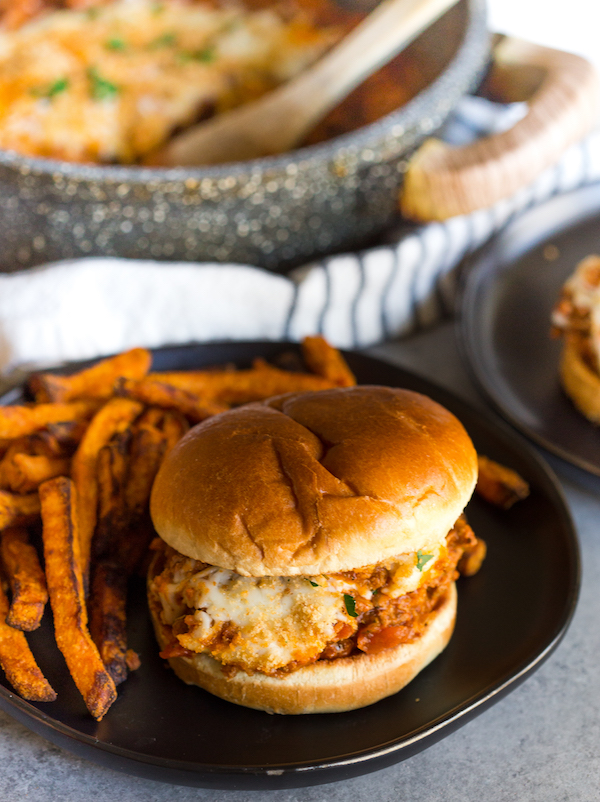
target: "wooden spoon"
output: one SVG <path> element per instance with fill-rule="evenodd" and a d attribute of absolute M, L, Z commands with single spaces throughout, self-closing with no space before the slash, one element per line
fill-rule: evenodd
<path fill-rule="evenodd" d="M 237 161 L 288 151 L 298 145 L 321 118 L 367 77 L 396 55 L 420 33 L 458 1 L 456 0 L 383 0 L 352 32 L 314 65 L 292 80 L 253 102 L 199 124 L 172 139 L 163 150 L 152 159 L 152 163 L 167 166 L 212 164 Z"/>

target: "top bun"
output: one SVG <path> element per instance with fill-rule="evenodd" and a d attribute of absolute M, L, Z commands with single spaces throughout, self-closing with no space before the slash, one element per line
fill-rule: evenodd
<path fill-rule="evenodd" d="M 151 514 L 157 532 L 169 545 L 186 556 L 249 576 L 312 575 L 350 570 L 387 560 L 400 554 L 433 548 L 444 540 L 472 494 L 477 476 L 477 458 L 472 442 L 460 422 L 449 411 L 427 397 L 411 391 L 383 387 L 361 386 L 282 396 L 228 411 L 209 419 L 190 430 L 165 459 L 155 481 L 151 498 Z"/>

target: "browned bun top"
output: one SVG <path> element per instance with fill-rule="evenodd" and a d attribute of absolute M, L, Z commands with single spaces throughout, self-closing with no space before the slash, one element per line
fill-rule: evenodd
<path fill-rule="evenodd" d="M 280 396 L 264 403 L 247 405 L 218 415 L 191 429 L 165 459 L 152 490 L 151 513 L 157 532 L 169 545 L 187 556 L 246 575 L 310 575 L 350 570 L 441 543 L 471 497 L 477 474 L 477 457 L 470 439 L 460 422 L 442 406 L 418 393 L 394 388 L 362 386 Z"/>

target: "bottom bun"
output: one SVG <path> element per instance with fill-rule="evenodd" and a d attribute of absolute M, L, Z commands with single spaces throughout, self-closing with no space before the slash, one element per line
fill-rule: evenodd
<path fill-rule="evenodd" d="M 452 583 L 442 605 L 430 615 L 424 634 L 416 640 L 373 655 L 364 654 L 327 661 L 322 660 L 280 677 L 273 677 L 258 673 L 251 676 L 242 671 L 229 678 L 223 673 L 221 664 L 210 656 L 205 654 L 169 658 L 168 662 L 178 677 L 188 684 L 195 684 L 215 695 L 233 703 L 271 713 L 294 714 L 341 712 L 360 708 L 374 703 L 397 692 L 406 685 L 446 647 L 454 629 L 457 601 L 456 586 Z M 169 628 L 162 624 L 159 614 L 160 604 L 155 596 L 149 595 L 150 609 L 158 642 L 162 650 L 170 641 Z"/>
<path fill-rule="evenodd" d="M 563 388 L 580 412 L 595 424 L 600 424 L 600 375 L 587 365 L 582 357 L 578 338 L 568 337 L 565 341 L 560 364 L 560 377 Z"/>

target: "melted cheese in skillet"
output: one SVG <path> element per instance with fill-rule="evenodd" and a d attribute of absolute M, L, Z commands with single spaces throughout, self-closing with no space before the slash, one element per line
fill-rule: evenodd
<path fill-rule="evenodd" d="M 206 113 L 224 110 L 256 97 L 299 72 L 318 57 L 335 39 L 331 31 L 317 31 L 298 15 L 286 21 L 270 10 L 250 12 L 233 7 L 215 8 L 201 3 L 187 4 L 149 0 L 117 0 L 110 5 L 85 11 L 63 10 L 50 12 L 13 31 L 0 32 L 0 147 L 29 155 L 48 156 L 74 161 L 107 162 L 134 162 L 166 142 L 173 130 L 188 125 Z"/>

